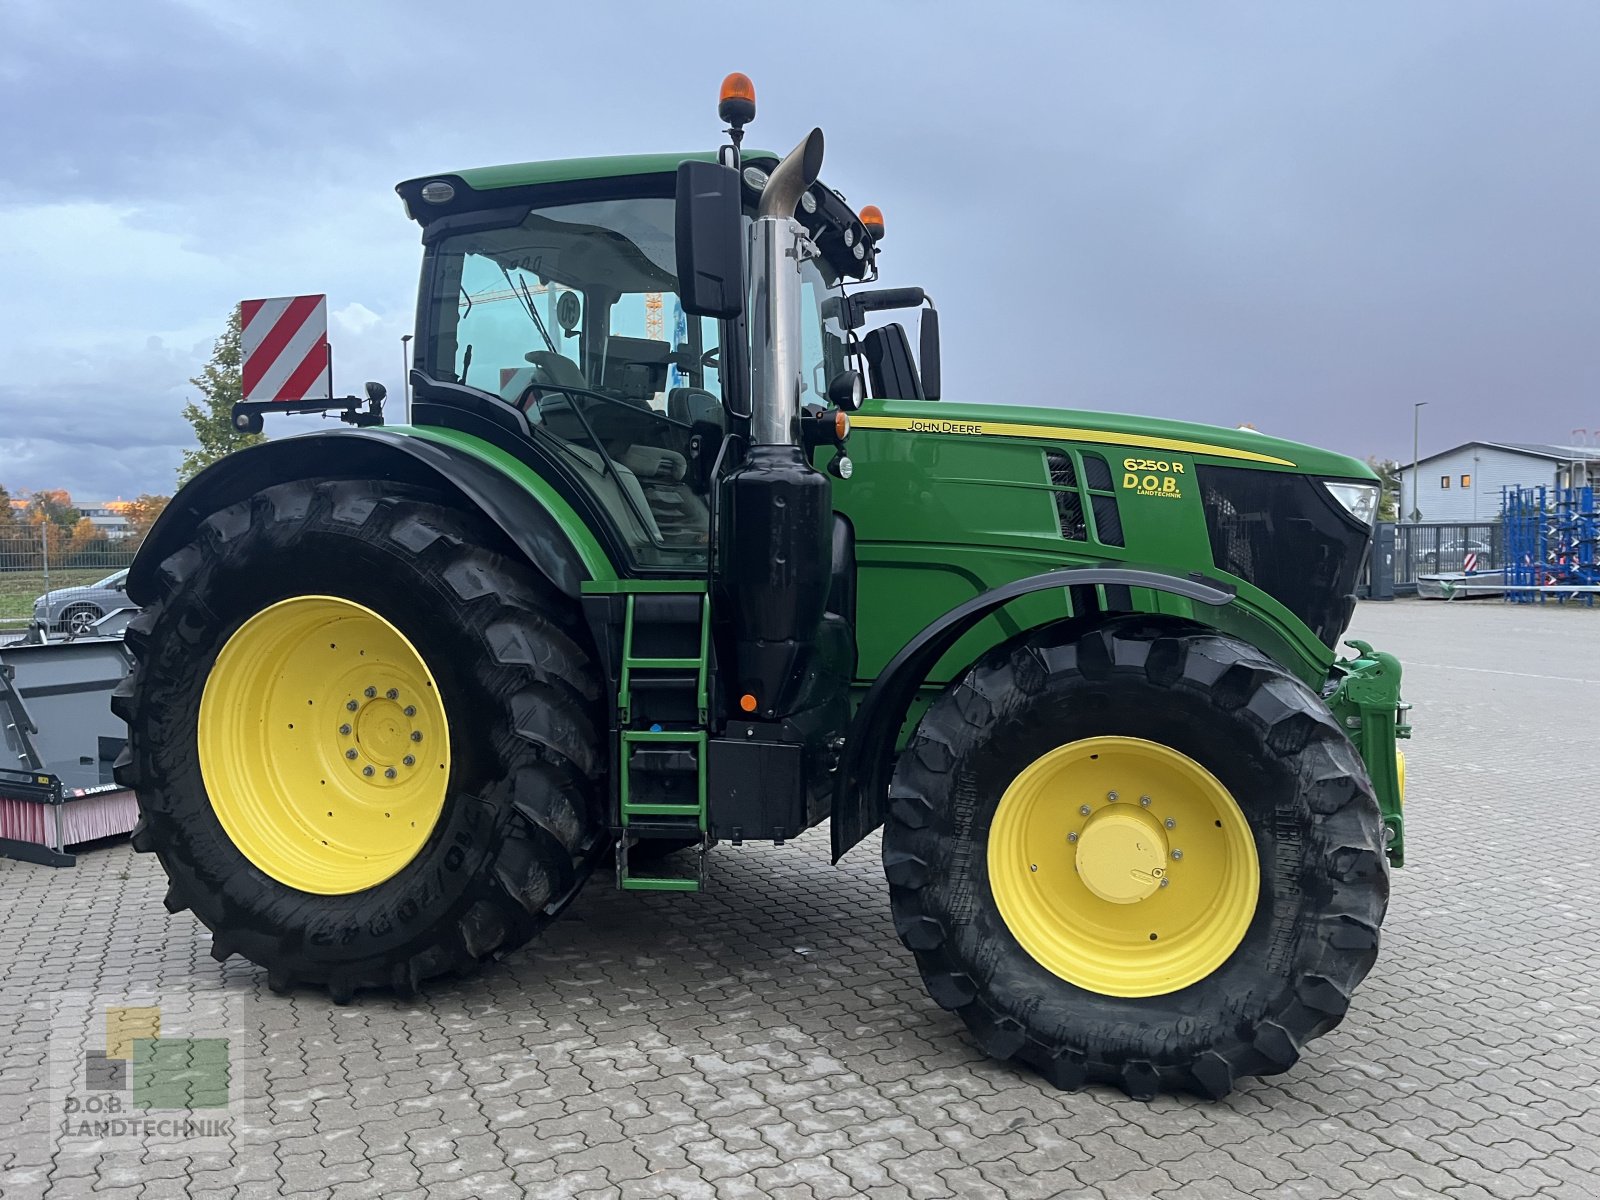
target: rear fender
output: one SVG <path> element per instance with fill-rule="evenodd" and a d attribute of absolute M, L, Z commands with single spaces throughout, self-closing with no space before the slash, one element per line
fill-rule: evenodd
<path fill-rule="evenodd" d="M 840 764 L 832 808 L 832 849 L 835 862 L 884 821 L 896 740 L 919 689 L 941 659 L 969 631 L 1006 604 L 1022 596 L 1053 589 L 1103 586 L 1109 588 L 1144 588 L 1175 595 L 1216 608 L 1233 603 L 1234 588 L 1201 575 L 1178 576 L 1154 568 L 1102 566 L 1062 569 L 1024 578 L 990 590 L 945 613 L 910 640 L 878 676 L 855 714 Z"/>
<path fill-rule="evenodd" d="M 155 579 L 160 563 L 194 538 L 197 528 L 208 516 L 274 484 L 312 478 L 377 479 L 429 488 L 486 517 L 520 550 L 529 563 L 565 594 L 576 598 L 585 579 L 615 579 L 615 571 L 603 548 L 577 515 L 551 487 L 524 466 L 517 477 L 460 445 L 447 445 L 427 437 L 378 428 L 326 432 L 271 441 L 233 453 L 201 472 L 177 494 L 155 523 L 129 570 L 127 594 L 141 606 L 155 599 Z"/>

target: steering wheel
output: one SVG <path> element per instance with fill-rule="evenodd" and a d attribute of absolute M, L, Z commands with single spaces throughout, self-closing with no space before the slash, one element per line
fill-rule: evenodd
<path fill-rule="evenodd" d="M 700 367 L 705 368 L 720 370 L 720 346 L 708 349 L 700 356 Z"/>

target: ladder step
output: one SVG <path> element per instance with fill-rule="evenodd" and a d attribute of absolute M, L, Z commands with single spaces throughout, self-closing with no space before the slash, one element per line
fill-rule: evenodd
<path fill-rule="evenodd" d="M 694 892 L 698 892 L 701 888 L 700 880 L 692 878 L 654 878 L 634 876 L 629 876 L 621 880 L 622 890 Z"/>
<path fill-rule="evenodd" d="M 621 890 L 697 892 L 703 889 L 706 863 L 705 848 L 703 844 L 696 849 L 692 874 L 686 874 L 681 869 L 685 864 L 678 859 L 679 872 L 668 875 L 652 873 L 636 874 L 628 861 L 632 851 L 653 841 L 670 838 L 675 841 L 683 834 L 690 831 L 679 827 L 675 838 L 672 828 L 658 823 L 643 826 L 650 831 L 643 840 L 626 831 L 616 844 L 616 883 Z"/>

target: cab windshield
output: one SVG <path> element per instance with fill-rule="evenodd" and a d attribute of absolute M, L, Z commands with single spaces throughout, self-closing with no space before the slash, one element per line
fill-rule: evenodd
<path fill-rule="evenodd" d="M 676 293 L 673 198 L 664 196 L 587 201 L 535 208 L 519 224 L 451 235 L 437 245 L 430 274 L 432 317 L 419 365 L 430 377 L 487 391 L 525 414 L 537 438 L 554 447 L 601 502 L 639 565 L 680 567 L 705 560 L 709 527 L 708 487 L 724 424 L 717 321 L 684 314 Z M 827 381 L 845 367 L 845 333 L 837 321 L 823 316 L 823 302 L 835 280 L 824 263 L 808 262 L 802 285 L 803 403 L 825 404 Z"/>

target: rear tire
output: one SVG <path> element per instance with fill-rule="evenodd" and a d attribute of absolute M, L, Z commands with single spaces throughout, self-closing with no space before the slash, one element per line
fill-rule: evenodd
<path fill-rule="evenodd" d="M 1379 810 L 1359 756 L 1316 694 L 1255 649 L 1215 633 L 1136 619 L 1120 619 L 1085 634 L 1040 630 L 986 656 L 931 706 L 896 769 L 882 848 L 896 929 L 914 954 L 933 999 L 963 1018 L 987 1053 L 1026 1062 L 1062 1088 L 1110 1082 L 1138 1099 L 1176 1090 L 1221 1097 L 1243 1077 L 1279 1073 L 1294 1065 L 1304 1044 L 1340 1023 L 1352 992 L 1374 962 L 1389 886 Z M 1045 755 L 1077 740 L 1109 737 L 1154 742 L 1191 759 L 1221 783 L 1246 819 L 1259 867 L 1259 896 L 1235 949 L 1203 978 L 1163 994 L 1111 994 L 1070 982 L 1026 951 L 1003 915 L 990 879 L 989 842 L 997 811 L 1016 778 Z M 1098 795 L 1060 795 L 1061 842 L 1083 806 L 1138 808 L 1137 788 L 1115 801 L 1102 789 Z M 1024 859 L 1023 885 L 1043 888 L 1045 876 L 1030 876 Z M 1141 952 L 1130 948 L 1120 962 L 1137 969 Z"/>
<path fill-rule="evenodd" d="M 566 602 L 524 565 L 505 555 L 499 534 L 475 516 L 440 506 L 430 495 L 379 483 L 312 480 L 271 487 L 204 520 L 194 541 L 160 564 L 157 597 L 127 629 L 137 666 L 113 697 L 113 709 L 129 723 L 129 744 L 117 766 L 117 782 L 137 789 L 142 815 L 133 838 L 135 850 L 156 852 L 169 877 L 168 910 L 190 909 L 213 932 L 213 958 L 238 954 L 266 968 L 273 989 L 321 984 L 341 1003 L 362 987 L 392 987 L 407 995 L 430 976 L 469 972 L 485 959 L 526 942 L 570 900 L 608 844 L 597 796 L 602 760 L 596 673 L 572 631 L 579 627 Z M 287 885 L 269 855 L 226 832 L 202 770 L 200 713 L 207 682 L 229 637 L 269 606 L 295 596 L 326 596 L 364 607 L 401 632 L 426 663 L 449 721 L 447 781 L 432 832 L 394 873 L 369 887 L 332 894 Z M 317 796 L 282 795 L 286 749 L 268 742 L 257 779 L 218 781 L 245 799 L 231 811 L 324 806 Z M 311 709 L 334 730 L 344 711 L 336 701 Z"/>

